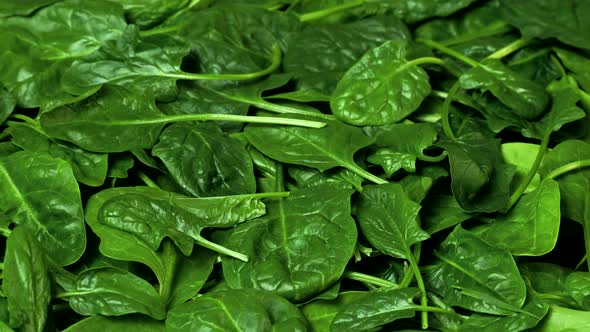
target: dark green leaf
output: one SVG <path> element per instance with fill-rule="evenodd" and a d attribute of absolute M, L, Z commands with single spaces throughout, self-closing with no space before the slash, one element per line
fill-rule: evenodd
<path fill-rule="evenodd" d="M 10 327 L 19 327 L 19 331 L 30 332 L 39 332 L 43 331 L 48 315 L 48 308 L 51 298 L 51 285 L 43 250 L 39 245 L 31 232 L 26 228 L 19 226 L 13 230 L 7 241 L 3 269 L 3 279 L 2 288 L 7 298 L 10 315 Z"/>
<path fill-rule="evenodd" d="M 590 49 L 590 42 L 588 38 L 590 30 L 590 22 L 584 19 L 585 15 L 590 11 L 590 3 L 584 0 L 525 0 L 519 1 L 501 0 L 502 17 L 511 24 L 517 27 L 526 38 L 556 38 L 567 44 L 581 48 Z"/>
<path fill-rule="evenodd" d="M 425 71 L 411 61 L 407 61 L 407 47 L 405 42 L 389 41 L 369 51 L 347 71 L 339 82 L 331 98 L 330 104 L 333 112 L 337 117 L 346 122 L 355 125 L 380 125 L 389 124 L 400 121 L 416 110 L 420 105 L 425 97 L 430 94 L 431 90 L 428 76 Z"/>
<path fill-rule="evenodd" d="M 442 244 L 436 254 L 438 261 L 434 267 L 425 271 L 427 286 L 440 295 L 447 304 L 460 307 L 478 312 L 500 315 L 510 315 L 520 311 L 526 296 L 526 288 L 517 268 L 513 258 L 508 250 L 495 247 L 484 241 L 474 234 L 457 226 Z"/>
<path fill-rule="evenodd" d="M 152 154 L 163 161 L 171 175 L 184 190 L 192 195 L 199 197 L 208 196 L 215 196 L 252 193 L 256 191 L 256 186 L 251 159 L 243 144 L 223 133 L 215 124 L 207 123 L 200 123 L 196 124 L 175 124 L 165 129 L 160 136 L 159 141 L 153 149 Z"/>
<path fill-rule="evenodd" d="M 82 315 L 95 315 L 118 316 L 131 313 L 142 313 L 157 319 L 162 319 L 166 316 L 164 304 L 155 289 L 146 281 L 126 271 L 114 268 L 99 268 L 84 271 L 76 277 L 73 284 L 61 296 L 67 300 L 74 311 Z"/>
<path fill-rule="evenodd" d="M 365 186 L 359 200 L 356 213 L 363 233 L 370 243 L 376 248 L 387 254 L 397 258 L 407 258 L 412 254 L 411 245 L 428 239 L 429 235 L 419 227 L 417 221 L 420 205 L 410 200 L 402 186 L 396 183 L 387 183 L 389 184 Z"/>
<path fill-rule="evenodd" d="M 68 265 L 76 261 L 83 253 L 86 243 L 82 206 L 79 189 L 70 166 L 66 161 L 54 158 L 48 155 L 28 152 L 18 152 L 4 158 L 0 158 L 0 194 L 4 197 L 0 201 L 0 213 L 5 213 L 15 222 L 29 229 L 53 262 L 61 266 Z"/>
<path fill-rule="evenodd" d="M 225 280 L 234 288 L 254 288 L 273 291 L 290 300 L 301 301 L 324 290 L 340 278 L 346 265 L 351 257 L 356 243 L 357 231 L 353 220 L 350 216 L 350 200 L 351 190 L 328 184 L 292 192 L 289 198 L 269 202 L 267 216 L 242 224 L 222 235 L 226 240 L 222 243 L 227 247 L 247 254 L 251 259 L 246 263 L 226 257 L 222 259 Z"/>
<path fill-rule="evenodd" d="M 118 332 L 124 330 L 135 330 L 145 332 L 164 332 L 165 330 L 163 323 L 144 316 L 127 315 L 122 317 L 108 317 L 97 315 L 82 320 L 64 330 L 64 332 L 83 332 L 90 331 L 113 332 Z"/>
<path fill-rule="evenodd" d="M 281 297 L 267 292 L 255 290 L 230 290 L 210 293 L 194 300 L 177 306 L 169 311 L 166 321 L 166 331 L 173 332 L 183 332 L 189 330 L 195 332 L 202 332 L 215 330 L 228 331 L 307 331 L 307 323 L 305 318 L 298 308 Z"/>

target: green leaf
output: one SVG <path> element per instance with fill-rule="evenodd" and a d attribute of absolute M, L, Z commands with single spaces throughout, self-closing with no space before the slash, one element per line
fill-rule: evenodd
<path fill-rule="evenodd" d="M 369 174 L 354 162 L 353 157 L 358 150 L 371 144 L 373 140 L 365 135 L 360 129 L 346 125 L 338 121 L 328 121 L 328 125 L 322 129 L 292 128 L 283 126 L 249 125 L 244 129 L 248 141 L 264 154 L 278 161 L 316 168 L 323 171 L 339 166 L 344 167 L 355 173 L 376 183 L 380 183 L 384 181 Z"/>
<path fill-rule="evenodd" d="M 464 211 L 453 196 L 447 195 L 438 195 L 426 199 L 423 205 L 429 208 L 421 210 L 420 217 L 423 227 L 427 233 L 432 234 L 454 226 L 473 217 L 472 215 Z"/>
<path fill-rule="evenodd" d="M 410 318 L 414 316 L 418 306 L 412 300 L 420 294 L 418 288 L 406 288 L 404 289 L 380 289 L 369 292 L 365 295 L 354 299 L 339 312 L 332 322 L 330 331 L 370 331 L 379 326 L 404 318 Z"/>
<path fill-rule="evenodd" d="M 555 181 L 548 179 L 541 182 L 540 186 L 534 191 L 522 197 L 508 213 L 498 216 L 493 223 L 477 227 L 473 230 L 484 240 L 497 246 L 507 248 L 514 256 L 539 256 L 549 253 L 556 245 L 561 221 L 559 185 Z"/>
<path fill-rule="evenodd" d="M 90 152 L 80 148 L 68 142 L 53 139 L 47 136 L 41 129 L 22 123 L 12 123 L 9 128 L 8 131 L 12 137 L 12 142 L 26 151 L 38 153 L 44 153 L 65 160 L 72 168 L 74 175 L 78 181 L 90 186 L 99 186 L 103 184 L 107 175 L 108 159 L 108 155 Z"/>
<path fill-rule="evenodd" d="M 24 0 L 17 2 L 6 2 L 0 4 L 0 17 L 7 17 L 19 15 L 22 16 L 27 16 L 37 9 L 51 4 L 61 0 Z"/>
<path fill-rule="evenodd" d="M 268 203 L 268 212 L 266 216 L 240 225 L 219 235 L 224 238 L 223 245 L 246 254 L 251 258 L 247 263 L 226 257 L 222 258 L 223 269 L 225 280 L 234 288 L 254 288 L 273 291 L 290 300 L 300 302 L 322 291 L 339 279 L 353 253 L 357 236 L 356 226 L 350 215 L 350 200 L 351 190 L 332 185 L 325 184 L 307 189 L 293 191 L 289 197 Z"/>
<path fill-rule="evenodd" d="M 567 292 L 565 284 L 567 278 L 573 271 L 567 268 L 558 265 L 547 263 L 526 263 L 524 264 L 520 264 L 519 267 L 521 274 L 530 285 L 530 287 L 535 294 L 543 299 L 546 303 L 551 304 L 570 307 L 577 307 L 576 303 L 571 298 Z"/>
<path fill-rule="evenodd" d="M 175 124 L 165 129 L 160 136 L 158 142 L 152 151 L 152 155 L 161 159 L 169 170 L 171 175 L 182 188 L 193 196 L 201 197 L 252 193 L 256 191 L 256 186 L 251 158 L 242 143 L 223 133 L 215 124 L 207 123 L 198 123 L 196 124 Z"/>
<path fill-rule="evenodd" d="M 544 112 L 549 100 L 542 85 L 527 79 L 503 64 L 500 60 L 494 59 L 486 59 L 459 78 L 459 83 L 463 89 L 479 89 L 483 91 L 489 91 L 495 96 L 504 104 L 512 109 L 518 117 L 529 120 L 537 117 Z"/>
<path fill-rule="evenodd" d="M 442 17 L 450 15 L 468 6 L 476 0 L 458 0 L 454 1 L 436 0 L 403 0 L 403 1 L 391 3 L 395 14 L 406 22 L 412 23 L 434 17 Z"/>
<path fill-rule="evenodd" d="M 526 288 L 517 268 L 513 258 L 508 250 L 495 247 L 484 241 L 476 235 L 457 226 L 442 244 L 436 254 L 438 259 L 433 268 L 425 271 L 425 277 L 428 288 L 441 295 L 446 303 L 452 306 L 457 306 L 478 312 L 499 315 L 510 315 L 520 311 L 526 296 Z"/>
<path fill-rule="evenodd" d="M 128 315 L 120 317 L 108 317 L 97 315 L 95 316 L 89 317 L 82 320 L 64 330 L 64 332 L 82 332 L 91 331 L 112 332 L 116 332 L 124 330 L 133 330 L 149 332 L 165 332 L 164 323 L 142 316 Z"/>
<path fill-rule="evenodd" d="M 347 71 L 339 82 L 330 100 L 330 105 L 333 112 L 337 117 L 346 122 L 357 126 L 390 124 L 402 120 L 416 110 L 420 105 L 425 97 L 430 94 L 431 90 L 428 76 L 424 70 L 419 67 L 415 61 L 407 61 L 407 47 L 405 42 L 389 41 L 369 51 Z"/>
<path fill-rule="evenodd" d="M 162 98 L 168 98 L 176 93 L 175 80 L 186 77 L 191 75 L 183 72 L 180 68 L 182 60 L 189 52 L 188 46 L 184 43 L 165 35 L 161 35 L 141 40 L 135 27 L 130 26 L 120 38 L 106 42 L 98 51 L 72 63 L 63 74 L 61 81 L 63 89 L 73 94 L 79 94 L 92 88 L 96 88 L 108 83 L 121 85 L 138 92 Z"/>
<path fill-rule="evenodd" d="M 157 119 L 164 117 L 151 100 L 142 97 L 124 88 L 112 86 L 105 86 L 96 94 L 89 98 L 74 104 L 61 107 L 51 112 L 42 114 L 40 121 L 42 129 L 51 137 L 71 142 L 87 150 L 97 152 L 121 152 L 133 149 L 150 148 L 154 145 L 164 123 L 150 123 L 150 120 Z M 130 124 L 130 122 L 137 119 L 142 123 Z"/>
<path fill-rule="evenodd" d="M 572 72 L 576 80 L 581 86 L 585 91 L 590 91 L 590 59 L 577 53 L 563 49 L 559 48 L 554 48 L 555 52 L 563 64 L 568 70 Z"/>
<path fill-rule="evenodd" d="M 579 185 L 590 180 L 590 170 L 586 169 L 582 169 L 575 171 L 566 173 L 556 178 L 561 194 L 561 210 L 564 217 L 583 223 L 590 221 L 590 216 L 588 216 L 586 211 L 590 208 L 590 201 L 587 200 L 590 196 L 590 188 Z M 566 140 L 553 148 L 545 157 L 539 171 L 542 176 L 546 176 L 550 172 L 562 166 L 585 159 L 590 159 L 590 144 L 577 140 Z"/>
<path fill-rule="evenodd" d="M 446 141 L 438 144 L 448 151 L 452 182 L 451 187 L 454 196 L 463 209 L 468 212 L 495 212 L 505 207 L 511 194 L 510 187 L 515 170 L 514 166 L 501 163 L 500 140 L 475 137 L 468 137 L 454 142 Z"/>
<path fill-rule="evenodd" d="M 367 161 L 382 166 L 387 176 L 390 176 L 400 169 L 413 173 L 416 171 L 416 160 L 435 161 L 435 157 L 426 156 L 423 151 L 432 145 L 436 140 L 438 135 L 434 126 L 426 123 L 417 123 L 415 124 L 396 124 L 387 126 L 377 127 L 373 135 L 376 140 L 374 144 L 377 148 L 373 153 L 368 156 Z"/>
<path fill-rule="evenodd" d="M 511 24 L 517 27 L 520 31 L 527 39 L 536 38 L 556 38 L 569 45 L 590 50 L 590 42 L 588 39 L 590 28 L 590 23 L 584 19 L 585 15 L 590 9 L 590 3 L 583 0 L 525 0 L 516 2 L 508 0 L 501 0 L 502 17 Z"/>
<path fill-rule="evenodd" d="M 538 144 L 534 144 L 517 142 L 505 143 L 501 145 L 502 157 L 505 162 L 516 167 L 515 181 L 519 183 L 526 177 L 533 165 L 540 147 Z M 539 174 L 535 174 L 535 176 L 525 191 L 525 194 L 535 190 L 540 185 L 540 178 Z"/>
<path fill-rule="evenodd" d="M 30 332 L 39 332 L 43 331 L 48 315 L 48 308 L 51 298 L 51 283 L 43 250 L 29 230 L 19 225 L 13 230 L 6 243 L 6 254 L 4 258 L 2 288 L 7 298 L 10 315 L 10 325 L 14 328 L 18 327 L 19 331 Z"/>
<path fill-rule="evenodd" d="M 296 79 L 296 91 L 302 90 L 321 95 L 330 96 L 344 73 L 368 50 L 382 44 L 388 40 L 410 40 L 410 33 L 407 27 L 399 20 L 391 16 L 378 16 L 343 24 L 326 24 L 312 25 L 297 33 L 292 34 L 288 41 L 288 46 L 285 54 L 284 65 L 285 71 L 294 74 Z"/>
<path fill-rule="evenodd" d="M 209 293 L 196 299 L 177 306 L 169 311 L 166 321 L 166 331 L 173 332 L 183 332 L 188 330 L 196 332 L 202 332 L 215 330 L 224 331 L 264 331 L 268 330 L 279 331 L 307 331 L 307 323 L 305 318 L 298 308 L 281 297 L 271 293 L 257 290 L 230 290 Z"/>
<path fill-rule="evenodd" d="M 584 310 L 590 310 L 590 272 L 573 272 L 566 278 L 565 283 L 565 290 L 578 305 Z"/>
<path fill-rule="evenodd" d="M 412 255 L 411 246 L 429 238 L 428 234 L 419 227 L 417 221 L 420 205 L 410 200 L 401 185 L 394 183 L 365 186 L 359 200 L 356 213 L 363 233 L 369 242 L 376 248 L 387 254 L 397 258 L 408 258 Z"/>
<path fill-rule="evenodd" d="M 258 194 L 214 197 L 204 198 L 192 198 L 149 187 L 109 188 L 90 198 L 86 209 L 87 221 L 90 225 L 99 225 L 129 233 L 141 240 L 142 244 L 154 251 L 158 249 L 162 240 L 166 237 L 170 237 L 184 254 L 188 255 L 192 252 L 195 241 L 199 244 L 222 253 L 223 248 L 203 238 L 200 233 L 204 228 L 225 228 L 233 226 L 241 222 L 261 216 L 265 211 L 265 207 L 259 198 L 273 195 Z M 105 236 L 112 236 L 109 231 Z"/>
<path fill-rule="evenodd" d="M 304 305 L 301 310 L 311 327 L 311 331 L 318 332 L 329 332 L 331 324 L 337 314 L 353 301 L 364 295 L 364 292 L 341 292 L 335 300 L 318 300 Z"/>
<path fill-rule="evenodd" d="M 110 154 L 109 157 L 110 161 L 109 163 L 107 177 L 112 178 L 126 178 L 129 176 L 129 172 L 134 166 L 135 162 L 132 155 L 127 153 L 121 154 Z"/>
<path fill-rule="evenodd" d="M 86 270 L 77 276 L 70 288 L 66 288 L 66 292 L 57 296 L 67 299 L 73 310 L 82 315 L 95 315 L 118 316 L 131 313 L 143 313 L 155 319 L 163 319 L 166 314 L 164 305 L 155 289 L 146 281 L 126 271 L 115 268 L 97 268 Z"/>
<path fill-rule="evenodd" d="M 586 311 L 573 310 L 555 305 L 552 305 L 547 316 L 536 329 L 536 331 L 543 332 L 583 332 L 590 329 L 590 313 Z"/>
<path fill-rule="evenodd" d="M 4 123 L 4 122 L 12 113 L 16 105 L 16 99 L 7 89 L 0 85 L 0 125 Z"/>
<path fill-rule="evenodd" d="M 195 250 L 189 257 L 183 256 L 179 258 L 176 271 L 174 271 L 174 276 L 169 303 L 170 308 L 185 302 L 196 296 L 203 286 L 204 286 L 213 270 L 214 264 L 216 261 L 217 255 L 213 252 L 209 250 L 199 248 L 199 250 Z"/>
<path fill-rule="evenodd" d="M 0 202 L 0 213 L 4 213 L 15 222 L 29 229 L 53 262 L 61 266 L 68 265 L 78 260 L 85 248 L 86 241 L 82 205 L 79 189 L 71 168 L 67 162 L 47 155 L 22 151 L 0 159 L 0 193 L 3 198 Z"/>
<path fill-rule="evenodd" d="M 535 327 L 542 320 L 549 310 L 549 306 L 541 299 L 534 295 L 529 294 L 526 302 L 522 309 L 523 312 L 517 313 L 504 317 L 480 314 L 472 314 L 461 326 L 459 331 L 480 331 L 485 332 L 508 331 L 512 331 L 516 332 L 523 331 L 527 331 Z"/>

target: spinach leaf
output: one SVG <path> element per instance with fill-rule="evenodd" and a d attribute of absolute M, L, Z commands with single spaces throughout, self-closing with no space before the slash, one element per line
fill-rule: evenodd
<path fill-rule="evenodd" d="M 146 281 L 126 271 L 114 268 L 98 268 L 87 270 L 76 276 L 72 285 L 66 289 L 64 293 L 58 294 L 58 297 L 66 299 L 73 310 L 82 315 L 95 315 L 118 316 L 131 313 L 142 313 L 157 319 L 163 319 L 166 315 L 164 305 L 155 289 Z"/>
<path fill-rule="evenodd" d="M 332 96 L 330 103 L 333 113 L 342 120 L 353 125 L 382 125 L 397 122 L 408 116 L 418 108 L 423 100 L 431 91 L 428 76 L 418 65 L 422 59 L 407 61 L 407 46 L 403 43 L 389 41 L 369 51 L 347 71 L 339 82 Z"/>
<path fill-rule="evenodd" d="M 222 261 L 225 280 L 234 288 L 255 288 L 275 292 L 288 299 L 299 302 L 324 290 L 340 278 L 347 263 L 351 257 L 356 243 L 357 231 L 353 220 L 350 216 L 350 200 L 351 190 L 327 184 L 295 191 L 287 198 L 269 202 L 267 216 L 239 225 L 231 230 L 219 235 L 224 238 L 222 245 L 250 256 L 249 262 L 223 257 Z"/>
<path fill-rule="evenodd" d="M 135 329 L 147 332 L 161 332 L 165 331 L 164 324 L 155 320 L 144 317 L 146 316 L 141 317 L 132 315 L 127 315 L 120 317 L 109 317 L 98 315 L 86 318 L 67 328 L 64 332 L 79 332 L 95 330 L 95 331 L 112 332 L 120 331 L 126 329 Z"/>
<path fill-rule="evenodd" d="M 166 331 L 209 331 L 213 329 L 226 331 L 233 330 L 240 330 L 263 331 L 267 330 L 286 331 L 307 331 L 307 322 L 298 308 L 283 298 L 269 292 L 245 289 L 241 290 L 222 291 L 214 292 L 177 306 L 170 310 L 166 319 Z M 244 315 L 245 311 L 251 314 Z"/>
<path fill-rule="evenodd" d="M 507 250 L 498 248 L 484 241 L 476 235 L 457 226 L 441 245 L 436 253 L 437 261 L 433 268 L 426 271 L 425 279 L 427 287 L 441 295 L 446 303 L 453 306 L 459 306 L 473 311 L 498 315 L 509 315 L 520 312 L 526 298 L 526 288 L 517 268 L 513 258 Z"/>
<path fill-rule="evenodd" d="M 67 161 L 71 167 L 75 177 L 80 182 L 90 186 L 99 186 L 103 184 L 107 175 L 108 161 L 108 155 L 104 154 L 90 152 L 80 148 L 70 143 L 52 139 L 38 127 L 22 123 L 12 123 L 8 131 L 12 137 L 12 142 L 26 151 L 38 153 L 44 153 Z"/>
<path fill-rule="evenodd" d="M 83 252 L 86 244 L 86 240 L 82 207 L 79 189 L 71 168 L 67 162 L 48 155 L 22 151 L 0 159 L 0 192 L 3 198 L 0 202 L 0 213 L 4 213 L 16 223 L 30 230 L 52 262 L 61 266 L 72 264 L 79 259 Z"/>
<path fill-rule="evenodd" d="M 2 288 L 7 300 L 11 327 L 24 331 L 39 332 L 43 331 L 48 317 L 48 308 L 51 298 L 51 284 L 44 252 L 30 230 L 19 225 L 11 233 L 6 243 L 6 254 L 4 258 Z"/>
<path fill-rule="evenodd" d="M 376 327 L 404 318 L 410 318 L 414 316 L 418 307 L 412 300 L 419 295 L 419 290 L 415 288 L 407 288 L 405 289 L 381 289 L 369 292 L 362 296 L 355 298 L 338 313 L 331 324 L 330 331 L 369 331 Z"/>
<path fill-rule="evenodd" d="M 339 166 L 344 167 L 364 178 L 376 183 L 384 183 L 385 181 L 369 173 L 356 164 L 353 159 L 353 155 L 360 149 L 373 143 L 373 139 L 366 136 L 360 129 L 346 125 L 338 121 L 329 121 L 327 126 L 321 130 L 317 130 L 302 128 L 293 128 L 278 126 L 250 125 L 246 127 L 245 132 L 248 141 L 263 153 L 278 161 L 312 167 L 324 171 Z M 342 149 L 343 145 L 347 147 Z"/>
<path fill-rule="evenodd" d="M 3 124 L 6 119 L 11 115 L 16 105 L 16 100 L 14 96 L 7 90 L 2 86 L 0 86 L 0 125 Z"/>
<path fill-rule="evenodd" d="M 548 253 L 553 249 L 557 241 L 560 223 L 560 203 L 559 186 L 554 180 L 548 179 L 543 181 L 535 191 L 523 196 L 513 208 L 506 214 L 500 216 L 491 224 L 477 227 L 474 231 L 486 241 L 508 249 L 514 256 L 540 256 Z M 520 236 L 527 233 L 526 237 Z"/>
<path fill-rule="evenodd" d="M 459 78 L 459 83 L 463 89 L 479 89 L 483 91 L 489 91 L 520 117 L 524 119 L 533 119 L 544 113 L 549 99 L 542 86 L 535 82 L 528 80 L 506 66 L 501 61 L 494 59 L 486 59 L 477 66 L 466 73 Z"/>
<path fill-rule="evenodd" d="M 539 1 L 527 0 L 515 2 L 507 0 L 501 0 L 502 16 L 509 23 L 517 27 L 526 38 L 556 38 L 565 43 L 579 48 L 590 49 L 590 43 L 588 40 L 588 31 L 590 31 L 590 23 L 583 19 L 584 14 L 590 10 L 590 4 L 582 0 L 568 0 L 564 1 L 550 0 L 541 0 Z"/>
<path fill-rule="evenodd" d="M 314 301 L 303 306 L 301 310 L 311 327 L 312 331 L 330 331 L 330 327 L 332 322 L 338 313 L 343 310 L 346 306 L 358 298 L 366 294 L 363 292 L 343 292 L 338 295 L 337 299 L 333 300 L 334 301 L 322 300 Z"/>
<path fill-rule="evenodd" d="M 252 162 L 247 151 L 242 143 L 226 135 L 215 124 L 203 123 L 201 124 L 175 124 L 165 129 L 159 137 L 159 141 L 152 150 L 152 154 L 163 161 L 171 175 L 182 188 L 190 194 L 198 197 L 254 193 L 256 188 Z M 200 156 L 196 160 L 194 156 Z"/>
<path fill-rule="evenodd" d="M 590 314 L 586 311 L 574 310 L 554 305 L 552 305 L 547 316 L 537 328 L 538 331 L 543 332 L 581 332 L 590 327 Z"/>

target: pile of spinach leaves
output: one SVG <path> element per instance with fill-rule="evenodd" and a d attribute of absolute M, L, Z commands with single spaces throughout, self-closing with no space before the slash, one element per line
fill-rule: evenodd
<path fill-rule="evenodd" d="M 0 242 L 1 252 L 0 331 L 377 331 L 590 331 L 590 167 L 590 0 L 129 0 L 30 0 L 0 2 Z"/>

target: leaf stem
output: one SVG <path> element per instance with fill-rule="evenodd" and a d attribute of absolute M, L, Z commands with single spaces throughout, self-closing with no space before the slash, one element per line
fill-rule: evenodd
<path fill-rule="evenodd" d="M 226 255 L 235 258 L 244 262 L 248 262 L 249 258 L 245 255 L 210 241 L 200 236 L 195 236 L 194 239 L 197 244 L 204 247 L 212 250 L 223 255 Z"/>
<path fill-rule="evenodd" d="M 498 21 L 488 26 L 481 30 L 477 31 L 473 33 L 468 33 L 449 39 L 445 40 L 439 43 L 445 46 L 451 46 L 464 43 L 469 42 L 473 40 L 496 35 L 506 33 L 514 29 L 506 23 L 501 21 Z"/>
<path fill-rule="evenodd" d="M 443 60 L 439 58 L 433 57 L 421 57 L 419 58 L 413 59 L 407 62 L 404 66 L 404 67 L 415 66 L 425 64 L 433 64 L 441 66 L 446 69 L 446 70 L 452 74 L 457 77 L 461 76 L 461 73 L 457 72 L 455 69 L 450 66 Z"/>
<path fill-rule="evenodd" d="M 355 164 L 354 165 L 350 165 L 346 166 L 345 167 L 354 173 L 376 184 L 383 184 L 388 183 L 388 181 L 372 174 Z"/>
<path fill-rule="evenodd" d="M 441 115 L 441 119 L 442 121 L 444 134 L 453 141 L 456 141 L 457 139 L 452 129 L 450 122 L 450 109 L 451 103 L 460 89 L 459 80 L 453 84 L 453 85 L 449 91 L 447 96 L 443 104 Z"/>
<path fill-rule="evenodd" d="M 134 125 L 153 124 L 177 122 L 200 121 L 217 121 L 240 122 L 255 123 L 268 124 L 287 125 L 314 128 L 323 128 L 327 123 L 299 119 L 274 117 L 248 116 L 227 114 L 182 114 L 178 115 L 174 115 L 166 116 L 150 119 L 124 120 L 115 122 L 120 125 Z"/>
<path fill-rule="evenodd" d="M 466 56 L 438 42 L 431 40 L 419 38 L 415 41 L 423 44 L 435 49 L 441 52 L 457 59 L 473 67 L 480 65 L 477 61 Z"/>
<path fill-rule="evenodd" d="M 487 57 L 487 59 L 501 59 L 518 50 L 530 44 L 532 40 L 526 40 L 522 38 L 519 39 L 496 51 Z"/>
<path fill-rule="evenodd" d="M 424 313 L 430 312 L 437 313 L 452 315 L 459 317 L 463 320 L 463 317 L 454 311 L 442 308 L 427 306 L 413 306 L 407 309 L 409 309 L 420 311 Z"/>
<path fill-rule="evenodd" d="M 14 114 L 10 116 L 10 118 L 15 119 L 21 120 L 30 125 L 34 127 L 38 127 L 39 126 L 38 122 L 27 116 L 22 114 Z"/>
<path fill-rule="evenodd" d="M 363 5 L 365 2 L 365 0 L 358 0 L 354 1 L 348 1 L 343 4 L 316 11 L 303 14 L 299 15 L 300 21 L 303 22 L 307 22 L 320 19 L 338 12 L 344 11 L 353 8 Z"/>
<path fill-rule="evenodd" d="M 373 276 L 362 273 L 350 271 L 344 271 L 343 277 L 348 279 L 357 281 L 381 287 L 390 288 L 399 288 L 399 285 L 387 280 Z"/>
<path fill-rule="evenodd" d="M 257 78 L 263 76 L 267 75 L 275 71 L 280 66 L 281 60 L 281 51 L 278 45 L 274 44 L 272 47 L 272 61 L 269 67 L 257 72 L 248 73 L 240 74 L 202 74 L 182 72 L 158 75 L 158 76 L 178 79 L 191 80 L 248 80 Z"/>
<path fill-rule="evenodd" d="M 581 160 L 573 162 L 567 164 L 557 168 L 548 173 L 545 177 L 547 179 L 553 179 L 562 175 L 569 172 L 582 168 L 589 167 L 590 165 L 590 159 L 584 159 L 586 160 Z"/>
<path fill-rule="evenodd" d="M 513 206 L 520 198 L 534 177 L 543 159 L 548 146 L 550 135 L 551 137 L 551 130 L 547 130 L 543 138 L 535 159 L 532 166 L 526 176 L 519 185 L 515 191 L 510 197 L 508 205 L 506 211 L 510 210 Z"/>
<path fill-rule="evenodd" d="M 406 255 L 410 265 L 414 273 L 415 278 L 419 289 L 421 293 L 421 306 L 427 307 L 428 301 L 425 284 L 421 275 L 418 263 L 415 257 L 413 252 L 408 248 Z M 423 311 L 421 316 L 422 322 L 422 329 L 428 329 L 428 316 L 427 311 Z"/>
<path fill-rule="evenodd" d="M 169 302 L 170 296 L 172 291 L 172 287 L 174 282 L 174 278 L 178 261 L 178 252 L 177 252 L 174 244 L 169 240 L 165 240 L 162 245 L 162 257 L 171 258 L 166 260 L 165 269 L 165 280 L 160 281 L 160 287 L 159 291 L 162 302 L 167 303 Z"/>
<path fill-rule="evenodd" d="M 6 227 L 7 228 L 3 227 L 0 227 L 0 235 L 4 236 L 5 237 L 9 237 L 11 233 L 11 230 L 10 229 Z"/>
<path fill-rule="evenodd" d="M 422 154 L 418 156 L 417 155 L 417 159 L 422 160 L 420 161 L 432 162 L 434 163 L 439 162 L 443 160 L 447 157 L 447 152 L 445 151 L 443 151 L 440 155 L 436 156 L 429 156 Z"/>
<path fill-rule="evenodd" d="M 294 107 L 272 103 L 267 101 L 263 99 L 259 101 L 251 100 L 212 89 L 206 88 L 205 89 L 222 97 L 235 101 L 251 105 L 259 108 L 265 110 L 281 114 L 296 114 L 313 117 L 321 118 L 327 120 L 333 120 L 336 118 L 332 115 L 329 115 L 319 112 L 313 112 L 304 110 Z"/>
<path fill-rule="evenodd" d="M 144 173 L 140 171 L 138 171 L 138 176 L 148 187 L 160 189 L 160 187 Z"/>

